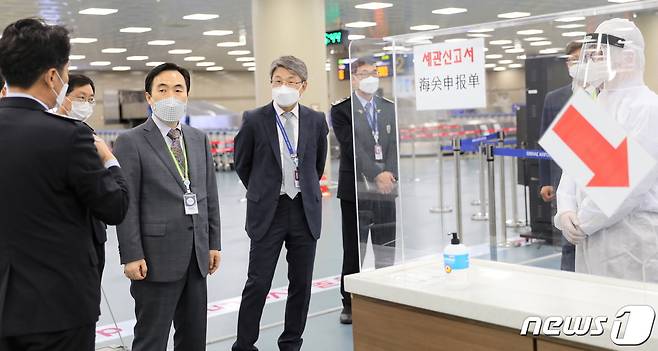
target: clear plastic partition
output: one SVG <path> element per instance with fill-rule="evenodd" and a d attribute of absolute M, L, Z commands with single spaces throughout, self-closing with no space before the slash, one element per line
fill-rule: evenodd
<path fill-rule="evenodd" d="M 576 3 L 562 12 L 402 35 L 376 40 L 357 40 L 350 44 L 349 72 L 352 90 L 353 135 L 361 260 L 364 268 L 379 268 L 441 254 L 455 232 L 472 257 L 560 270 L 575 270 L 575 250 L 553 222 L 559 207 L 554 195 L 560 181 L 560 168 L 550 161 L 539 143 L 550 124 L 542 126 L 542 116 L 557 117 L 572 95 L 572 76 L 576 75 L 580 47 L 588 34 L 595 32 L 601 23 L 616 17 L 633 22 L 645 38 L 646 48 L 633 51 L 638 55 L 643 54 L 645 83 L 641 82 L 642 72 L 634 72 L 634 86 L 641 84 L 645 95 L 658 88 L 658 80 L 653 72 L 658 64 L 658 55 L 650 44 L 658 39 L 658 4 L 654 0 L 579 9 Z M 625 261 L 624 268 L 585 273 L 647 281 L 652 264 Z M 658 253 L 658 221 L 649 220 L 658 208 L 638 202 L 636 209 L 649 213 L 643 229 L 647 235 L 635 235 L 639 245 L 648 245 Z M 624 245 L 625 252 L 614 252 L 628 258 L 651 255 L 632 251 L 635 245 Z M 586 241 L 615 225 L 611 222 L 600 220 L 610 225 L 593 231 Z M 600 244 L 601 258 L 610 253 L 615 239 L 609 245 Z M 610 100 L 615 105 L 606 107 L 605 112 L 615 113 L 622 100 Z M 632 134 L 632 126 L 624 126 L 627 117 L 614 115 L 615 119 Z M 640 62 L 639 55 L 631 58 L 626 55 L 617 60 Z M 545 196 L 539 195 L 546 186 L 554 187 Z M 624 274 L 629 267 L 643 274 Z M 587 242 L 579 241 L 577 247 L 586 249 Z M 646 142 L 645 148 L 654 148 L 653 142 Z M 621 35 L 604 39 L 616 41 Z"/>

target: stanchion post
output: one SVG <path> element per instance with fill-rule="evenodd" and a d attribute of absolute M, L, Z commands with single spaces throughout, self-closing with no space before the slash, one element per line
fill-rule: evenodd
<path fill-rule="evenodd" d="M 510 228 L 520 228 L 525 226 L 524 222 L 519 220 L 518 215 L 518 195 L 517 191 L 518 185 L 518 163 L 516 159 L 512 159 L 512 163 L 511 168 L 512 176 L 510 177 L 511 181 L 511 187 L 512 205 L 511 203 L 512 211 L 512 215 L 510 220 L 506 220 L 506 226 Z"/>
<path fill-rule="evenodd" d="M 478 213 L 472 215 L 471 219 L 475 221 L 484 221 L 488 220 L 488 216 L 486 207 L 485 186 L 485 173 L 486 163 L 484 153 L 485 155 L 485 147 L 483 143 L 480 143 L 478 150 L 479 154 L 480 167 L 479 184 L 479 200 L 475 202 L 477 202 L 480 208 Z"/>
<path fill-rule="evenodd" d="M 452 142 L 455 164 L 455 207 L 457 228 L 457 232 L 462 243 L 464 242 L 463 224 L 462 219 L 461 176 L 461 169 L 460 165 L 461 155 L 461 140 L 458 138 L 454 138 Z"/>
<path fill-rule="evenodd" d="M 500 185 L 500 202 L 501 224 L 501 239 L 500 246 L 507 247 L 508 245 L 507 241 L 506 204 L 506 179 L 505 164 L 505 160 L 504 156 L 499 157 L 500 175 L 499 183 Z M 499 131 L 498 148 L 503 148 L 504 144 L 504 140 L 505 136 L 503 131 Z"/>
<path fill-rule="evenodd" d="M 443 181 L 443 155 L 442 144 L 439 139 L 439 150 L 437 154 L 438 168 L 438 203 L 436 207 L 430 208 L 430 213 L 447 213 L 452 212 L 452 208 L 448 206 L 444 205 L 443 186 L 444 182 Z"/>
<path fill-rule="evenodd" d="M 412 174 L 411 181 L 414 182 L 419 182 L 420 180 L 416 175 L 416 127 L 417 126 L 414 125 L 410 126 L 411 131 L 412 151 Z"/>
<path fill-rule="evenodd" d="M 497 261 L 497 241 L 496 226 L 495 193 L 495 181 L 494 164 L 493 145 L 486 145 L 486 160 L 488 168 L 488 190 L 489 194 L 488 199 L 489 226 L 490 256 L 491 260 Z"/>

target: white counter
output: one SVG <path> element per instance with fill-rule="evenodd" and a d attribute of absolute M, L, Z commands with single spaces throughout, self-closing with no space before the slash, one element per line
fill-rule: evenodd
<path fill-rule="evenodd" d="M 573 342 L 612 349 L 633 350 L 658 350 L 658 326 L 655 326 L 650 338 L 644 345 L 636 347 L 620 347 L 613 344 L 610 338 L 610 329 L 618 309 L 627 305 L 649 305 L 658 312 L 658 289 L 655 285 L 524 266 L 472 259 L 469 275 L 469 286 L 461 289 L 447 287 L 441 257 L 434 258 L 352 275 L 345 278 L 346 290 L 354 294 L 483 322 L 519 330 L 528 316 L 548 317 L 553 316 L 607 316 L 606 333 L 601 336 L 559 337 Z"/>

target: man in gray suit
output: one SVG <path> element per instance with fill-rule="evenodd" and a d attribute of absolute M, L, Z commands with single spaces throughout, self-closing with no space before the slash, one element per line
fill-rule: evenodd
<path fill-rule="evenodd" d="M 207 296 L 206 276 L 218 270 L 220 258 L 220 227 L 218 194 L 214 167 L 208 140 L 204 133 L 179 122 L 185 116 L 190 83 L 190 72 L 174 64 L 166 63 L 153 69 L 146 78 L 145 87 L 147 100 L 153 112 L 152 116 L 143 124 L 121 135 L 116 141 L 115 152 L 123 167 L 132 196 L 126 220 L 117 227 L 121 260 L 127 277 L 132 280 L 130 291 L 135 301 L 136 321 L 132 351 L 165 351 L 172 321 L 175 329 L 174 340 L 176 350 L 185 351 L 206 350 Z"/>

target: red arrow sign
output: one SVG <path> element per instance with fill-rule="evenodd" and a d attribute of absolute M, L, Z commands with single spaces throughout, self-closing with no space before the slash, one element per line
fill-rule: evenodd
<path fill-rule="evenodd" d="M 629 174 L 627 142 L 626 137 L 617 148 L 613 147 L 571 104 L 553 129 L 562 140 L 586 165 L 594 174 L 587 186 L 591 187 L 629 187 Z"/>

